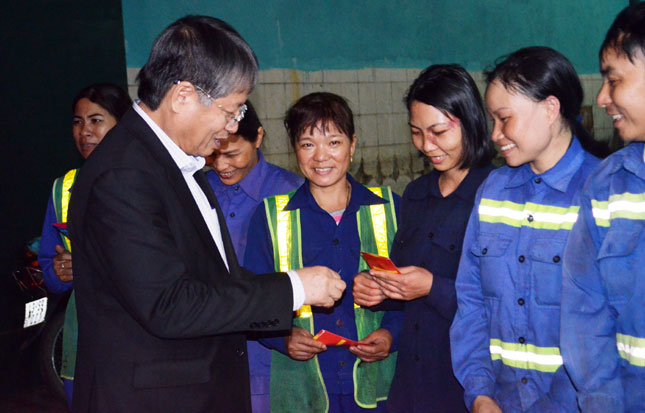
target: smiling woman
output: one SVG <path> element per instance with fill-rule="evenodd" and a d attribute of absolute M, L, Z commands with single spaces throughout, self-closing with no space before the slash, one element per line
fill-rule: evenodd
<path fill-rule="evenodd" d="M 348 173 L 357 140 L 351 109 L 343 98 L 331 93 L 322 92 L 305 95 L 287 111 L 284 123 L 302 173 L 307 181 L 295 191 L 267 198 L 254 214 L 249 227 L 249 242 L 244 262 L 254 271 L 294 268 L 311 265 L 323 265 L 335 269 L 346 283 L 350 283 L 356 273 L 368 267 L 360 257 L 360 250 L 388 256 L 396 230 L 399 199 L 388 187 L 367 188 L 355 181 Z M 370 407 L 376 413 L 384 408 L 383 403 L 377 403 L 387 397 L 396 356 L 389 356 L 401 320 L 398 314 L 385 315 L 355 306 L 351 296 L 345 295 L 333 309 L 308 308 L 298 312 L 289 335 L 285 338 L 263 339 L 262 343 L 274 350 L 270 362 L 270 376 L 271 410 L 285 412 L 318 411 L 334 411 L 357 412 Z M 353 340 L 360 340 L 360 345 L 349 347 L 349 351 L 328 350 L 326 345 L 313 337 L 320 328 Z M 291 386 L 296 375 L 306 378 Z"/>
<path fill-rule="evenodd" d="M 296 174 L 266 162 L 260 148 L 264 138 L 264 129 L 251 102 L 246 101 L 247 110 L 238 125 L 237 132 L 222 140 L 218 149 L 206 161 L 213 169 L 206 173 L 209 182 L 215 193 L 223 213 L 240 264 L 245 265 L 244 258 L 247 242 L 247 235 L 251 216 L 263 199 L 270 196 L 291 191 L 302 184 L 303 179 Z M 254 412 L 269 412 L 269 374 L 270 352 L 255 340 L 248 340 L 247 345 L 249 366 L 252 408 Z"/>
<path fill-rule="evenodd" d="M 59 232 L 54 223 L 67 223 L 67 210 L 73 184 L 79 169 L 73 169 L 55 181 L 52 190 L 52 194 L 49 200 L 42 232 L 41 243 L 38 259 L 43 271 L 46 287 L 53 293 L 62 293 L 73 288 L 73 275 L 71 246 L 66 231 Z M 87 159 L 130 106 L 132 102 L 126 93 L 118 86 L 108 83 L 100 83 L 88 87 L 80 91 L 73 100 L 72 107 L 73 113 L 72 134 L 78 150 L 83 158 Z M 75 299 L 72 294 L 68 303 L 63 334 L 63 363 L 61 374 L 64 380 L 68 403 L 71 404 L 75 362 L 77 329 Z"/>

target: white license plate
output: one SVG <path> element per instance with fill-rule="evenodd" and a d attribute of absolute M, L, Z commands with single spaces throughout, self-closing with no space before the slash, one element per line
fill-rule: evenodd
<path fill-rule="evenodd" d="M 42 323 L 45 319 L 47 308 L 47 296 L 35 301 L 29 302 L 25 304 L 25 315 L 24 324 L 23 328 L 25 328 Z"/>

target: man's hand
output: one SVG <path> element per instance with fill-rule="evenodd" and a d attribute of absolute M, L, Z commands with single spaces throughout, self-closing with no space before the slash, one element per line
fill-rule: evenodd
<path fill-rule="evenodd" d="M 478 395 L 472 405 L 472 413 L 502 413 L 502 411 L 498 404 L 491 398 L 488 396 L 482 395 Z"/>
<path fill-rule="evenodd" d="M 61 246 L 56 244 L 55 248 L 57 255 L 53 259 L 53 268 L 55 273 L 62 282 L 69 282 L 73 281 L 72 261 L 72 257 L 71 253 Z"/>
<path fill-rule="evenodd" d="M 393 338 L 390 332 L 386 329 L 380 328 L 371 333 L 362 340 L 358 346 L 350 346 L 349 351 L 365 362 L 372 362 L 382 360 L 388 356 L 393 342 Z"/>
<path fill-rule="evenodd" d="M 312 335 L 307 330 L 297 327 L 293 327 L 289 336 L 285 337 L 285 344 L 289 357 L 295 360 L 304 361 L 311 359 L 317 354 L 326 351 L 327 349 L 326 345 L 316 340 L 314 340 Z"/>
<path fill-rule="evenodd" d="M 365 273 L 360 273 L 355 276 L 353 283 L 353 292 L 354 302 L 359 305 L 369 307 L 379 304 L 387 297 L 381 289 L 378 283 Z"/>
<path fill-rule="evenodd" d="M 428 295 L 432 287 L 433 278 L 433 274 L 424 268 L 413 266 L 398 268 L 401 274 L 397 274 L 372 270 L 368 271 L 372 276 L 383 292 L 388 298 L 393 299 L 409 301 L 424 296 Z"/>
<path fill-rule="evenodd" d="M 316 266 L 298 269 L 296 271 L 303 285 L 305 293 L 305 299 L 304 304 L 315 306 L 330 307 L 334 305 L 334 302 L 340 299 L 346 287 L 345 283 L 335 271 L 323 266 Z"/>

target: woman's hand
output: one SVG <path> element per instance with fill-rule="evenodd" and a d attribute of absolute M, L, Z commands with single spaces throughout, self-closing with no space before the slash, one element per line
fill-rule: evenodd
<path fill-rule="evenodd" d="M 53 259 L 53 268 L 55 273 L 62 282 L 69 282 L 73 281 L 72 261 L 72 257 L 71 253 L 61 246 L 56 244 L 55 248 L 57 255 Z"/>
<path fill-rule="evenodd" d="M 393 340 L 391 333 L 387 329 L 380 328 L 371 333 L 362 340 L 358 346 L 350 346 L 349 351 L 365 362 L 373 362 L 381 360 L 385 358 L 389 355 Z"/>
<path fill-rule="evenodd" d="M 316 340 L 314 340 L 312 335 L 307 330 L 297 327 L 293 327 L 289 336 L 285 337 L 285 344 L 289 357 L 295 360 L 304 361 L 311 359 L 317 354 L 326 351 L 327 349 L 326 345 Z"/>
<path fill-rule="evenodd" d="M 369 274 L 373 276 L 375 281 L 386 296 L 391 299 L 410 301 L 411 300 L 428 295 L 431 289 L 433 280 L 433 274 L 424 268 L 413 266 L 399 268 L 400 274 L 391 273 L 373 270 L 369 270 Z"/>
<path fill-rule="evenodd" d="M 378 283 L 365 273 L 360 273 L 355 276 L 353 284 L 353 292 L 354 302 L 359 305 L 368 307 L 376 305 L 380 303 L 387 298 L 381 289 Z"/>
<path fill-rule="evenodd" d="M 480 395 L 476 397 L 476 398 L 472 406 L 472 413 L 502 413 L 502 411 L 498 404 L 491 398 L 488 396 Z"/>

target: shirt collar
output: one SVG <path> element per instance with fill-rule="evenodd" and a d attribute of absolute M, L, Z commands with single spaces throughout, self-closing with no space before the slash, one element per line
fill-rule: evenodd
<path fill-rule="evenodd" d="M 358 182 L 348 173 L 346 176 L 352 187 L 352 191 L 349 205 L 346 209 L 346 212 L 353 212 L 358 211 L 361 206 L 366 205 L 381 204 L 389 202 L 373 193 L 373 192 Z M 285 208 L 285 210 L 293 210 L 307 208 L 316 209 L 320 209 L 320 207 L 311 193 L 309 187 L 309 181 L 305 179 L 305 182 L 295 193 Z"/>
<path fill-rule="evenodd" d="M 153 131 L 167 150 L 178 167 L 184 175 L 190 174 L 191 175 L 198 170 L 202 169 L 205 164 L 205 158 L 193 156 L 187 154 L 157 125 L 139 105 L 138 99 L 133 105 L 134 110 L 138 113 Z"/>
<path fill-rule="evenodd" d="M 549 186 L 561 192 L 566 192 L 568 186 L 576 171 L 583 163 L 585 151 L 580 144 L 577 137 L 573 136 L 571 143 L 564 155 L 552 168 L 542 174 L 536 174 L 530 167 L 529 163 L 524 164 L 517 168 L 517 173 L 513 175 L 505 187 L 510 188 L 520 186 L 532 179 L 540 178 Z"/>
<path fill-rule="evenodd" d="M 467 201 L 472 201 L 477 190 L 485 178 L 492 169 L 491 165 L 479 168 L 471 168 L 464 179 L 452 193 L 447 197 L 455 196 Z M 426 181 L 425 184 L 419 185 L 419 189 L 409 194 L 410 199 L 421 200 L 430 196 L 438 198 L 444 198 L 440 191 L 438 182 L 441 172 L 434 170 L 422 178 Z"/>

